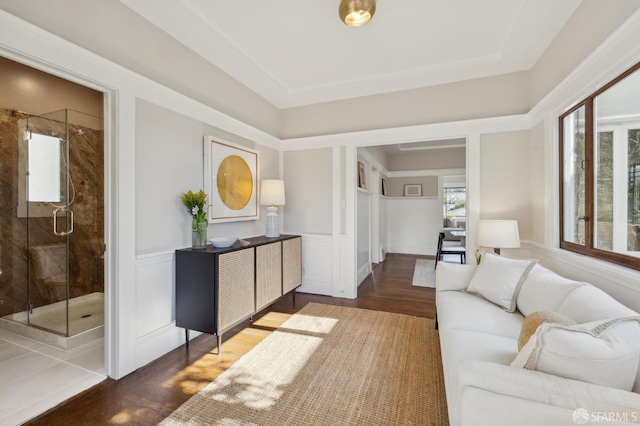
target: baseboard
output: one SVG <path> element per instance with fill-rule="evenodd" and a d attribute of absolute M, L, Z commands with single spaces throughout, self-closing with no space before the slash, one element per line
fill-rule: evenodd
<path fill-rule="evenodd" d="M 424 247 L 414 246 L 415 247 L 407 246 L 389 246 L 388 253 L 408 254 L 421 255 L 428 255 L 435 256 L 435 251 L 428 247 Z"/>
<path fill-rule="evenodd" d="M 185 344 L 185 330 L 175 326 L 175 321 L 136 339 L 136 368 L 139 368 L 159 358 L 160 354 L 165 354 Z M 202 333 L 192 330 L 190 333 L 190 340 L 200 335 Z"/>
<path fill-rule="evenodd" d="M 358 269 L 357 279 L 358 281 L 358 286 L 360 285 L 369 274 L 371 271 L 371 263 L 367 262 Z"/>
<path fill-rule="evenodd" d="M 332 295 L 332 282 L 327 280 L 310 278 L 303 278 L 302 282 L 302 286 L 298 288 L 298 292 L 330 296 Z"/>

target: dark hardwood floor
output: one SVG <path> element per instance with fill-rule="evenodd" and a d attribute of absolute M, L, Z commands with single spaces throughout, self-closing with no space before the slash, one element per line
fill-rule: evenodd
<path fill-rule="evenodd" d="M 216 355 L 216 337 L 203 334 L 192 340 L 189 347 L 182 346 L 119 380 L 109 379 L 58 406 L 29 422 L 28 425 L 154 425 L 158 423 L 226 369 L 235 361 L 250 350 L 294 313 L 310 302 L 322 303 L 398 313 L 431 318 L 435 318 L 435 289 L 413 287 L 411 283 L 416 259 L 429 256 L 388 254 L 384 262 L 373 267 L 373 271 L 358 288 L 358 299 L 353 300 L 298 293 L 294 305 L 290 295 L 285 296 L 269 308 L 255 316 L 252 323 L 247 322 L 224 334 L 221 355 Z"/>

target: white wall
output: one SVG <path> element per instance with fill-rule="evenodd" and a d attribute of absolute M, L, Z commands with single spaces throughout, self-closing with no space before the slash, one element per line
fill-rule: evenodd
<path fill-rule="evenodd" d="M 388 197 L 384 196 L 379 196 L 379 241 L 378 245 L 379 249 L 383 251 L 384 255 L 389 252 L 388 235 L 388 223 L 389 225 L 388 216 L 389 202 Z M 385 259 L 381 258 L 378 252 L 379 262 Z"/>
<path fill-rule="evenodd" d="M 285 182 L 286 204 L 283 208 L 284 226 L 286 232 L 297 234 L 317 234 L 330 235 L 332 231 L 332 152 L 330 148 L 285 152 L 283 156 L 283 178 Z"/>
<path fill-rule="evenodd" d="M 299 107 L 282 110 L 282 132 L 281 137 L 285 139 L 377 129 L 385 129 L 429 123 L 434 123 L 527 113 L 529 106 L 529 77 L 527 71 L 508 74 L 416 89 Z"/>
<path fill-rule="evenodd" d="M 421 185 L 422 196 L 437 196 L 438 192 L 438 176 L 417 176 L 415 177 L 398 177 L 388 178 L 387 181 L 388 195 L 391 197 L 400 197 L 404 196 L 404 185 L 409 184 L 417 184 Z"/>
<path fill-rule="evenodd" d="M 366 153 L 361 152 L 367 150 L 358 149 L 359 156 L 357 156 L 358 168 L 361 163 L 364 167 L 365 188 L 358 188 L 356 196 L 356 233 L 357 237 L 356 246 L 356 257 L 357 279 L 358 286 L 363 281 L 370 272 L 372 259 L 371 252 L 371 232 L 372 210 L 372 190 L 377 184 L 372 182 L 371 163 L 365 159 Z M 355 169 L 359 174 L 359 168 Z"/>
<path fill-rule="evenodd" d="M 436 255 L 438 233 L 442 226 L 441 214 L 438 209 L 437 197 L 405 197 L 399 198 L 387 197 L 387 229 L 388 253 L 402 253 L 428 255 Z"/>
<path fill-rule="evenodd" d="M 329 296 L 333 296 L 333 241 L 331 236 L 323 235 L 318 235 L 302 234 L 302 264 L 303 274 L 302 285 L 297 291 L 305 293 L 324 295 Z"/>
<path fill-rule="evenodd" d="M 137 100 L 136 107 L 136 193 L 141 195 L 136 198 L 136 254 L 141 255 L 161 252 L 191 245 L 191 218 L 180 200 L 180 195 L 188 190 L 197 191 L 203 188 L 203 139 L 206 134 L 258 150 L 259 156 L 259 179 L 273 179 L 279 177 L 279 152 L 195 120 L 142 100 Z M 255 221 L 244 221 L 208 225 L 208 237 L 223 236 L 244 238 L 264 234 L 265 207 L 261 207 L 260 219 Z"/>
<path fill-rule="evenodd" d="M 553 41 L 535 65 L 531 71 L 530 95 L 532 107 L 539 103 L 545 96 L 559 84 L 586 59 L 640 7 L 640 2 L 636 0 L 620 0 L 605 5 L 601 0 L 583 0 L 566 24 L 559 32 Z M 590 28 L 586 32 L 584 28 Z"/>
<path fill-rule="evenodd" d="M 424 170 L 429 169 L 464 168 L 466 163 L 465 154 L 465 147 L 458 147 L 456 148 L 448 148 L 419 150 L 404 152 L 388 156 L 388 170 L 393 171 Z"/>
<path fill-rule="evenodd" d="M 529 187 L 530 229 L 529 240 L 539 244 L 544 244 L 545 238 L 545 230 L 546 210 L 554 203 L 546 194 L 546 187 L 545 158 L 550 154 L 545 151 L 545 143 L 544 122 L 541 122 L 532 129 L 529 134 L 529 162 L 528 166 L 529 174 Z"/>
<path fill-rule="evenodd" d="M 371 207 L 370 236 L 370 257 L 371 263 L 378 263 L 381 261 L 380 256 L 380 204 L 381 182 L 381 176 L 379 170 L 372 168 L 371 175 L 371 199 L 370 203 Z"/>
<path fill-rule="evenodd" d="M 358 188 L 357 195 L 357 250 L 356 263 L 358 274 L 358 285 L 364 280 L 371 270 L 371 255 L 370 251 L 371 243 L 371 193 Z"/>
<path fill-rule="evenodd" d="M 377 164 L 378 170 L 388 170 L 389 166 L 388 165 L 388 156 L 384 148 L 380 146 L 370 146 L 372 147 L 360 148 L 358 150 L 359 155 L 365 154 L 369 154 L 370 158 L 374 159 Z"/>
<path fill-rule="evenodd" d="M 340 177 L 332 174 L 333 162 L 333 153 L 331 148 L 300 151 L 283 152 L 283 178 L 285 182 L 286 205 L 282 207 L 284 233 L 297 234 L 302 235 L 302 246 L 303 280 L 302 285 L 298 291 L 313 294 L 332 295 L 334 290 L 333 275 L 334 262 L 333 223 L 333 195 L 334 181 Z"/>
<path fill-rule="evenodd" d="M 140 366 L 155 359 L 158 355 L 183 343 L 183 331 L 174 327 L 175 315 L 175 262 L 174 249 L 191 246 L 191 219 L 180 199 L 180 194 L 189 190 L 196 191 L 203 188 L 203 139 L 206 134 L 258 150 L 259 156 L 259 179 L 278 178 L 280 169 L 279 152 L 267 147 L 143 100 L 138 99 L 136 103 L 135 186 L 136 261 L 135 306 L 136 364 Z M 259 220 L 212 224 L 208 225 L 208 237 L 221 236 L 230 236 L 242 238 L 264 234 L 264 206 Z"/>
<path fill-rule="evenodd" d="M 529 131 L 520 131 L 518 132 L 507 132 L 481 135 L 481 150 L 480 165 L 481 169 L 480 196 L 480 203 L 481 219 L 511 219 L 518 220 L 520 235 L 521 239 L 529 239 L 531 232 L 530 197 L 529 152 Z"/>

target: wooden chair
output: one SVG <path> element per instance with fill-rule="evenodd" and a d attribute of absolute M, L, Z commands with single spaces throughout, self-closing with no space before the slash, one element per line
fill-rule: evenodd
<path fill-rule="evenodd" d="M 439 234 L 434 270 L 439 260 L 442 260 L 442 255 L 459 255 L 461 264 L 465 263 L 466 259 L 466 251 L 465 247 L 461 246 L 458 247 L 454 246 L 443 247 L 443 242 L 446 234 L 442 231 L 440 231 Z"/>

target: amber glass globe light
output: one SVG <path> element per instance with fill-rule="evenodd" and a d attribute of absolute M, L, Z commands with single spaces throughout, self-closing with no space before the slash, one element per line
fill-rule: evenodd
<path fill-rule="evenodd" d="M 375 13 L 376 7 L 375 0 L 341 0 L 339 8 L 339 15 L 341 19 L 346 25 L 354 27 L 361 26 L 369 22 Z"/>

